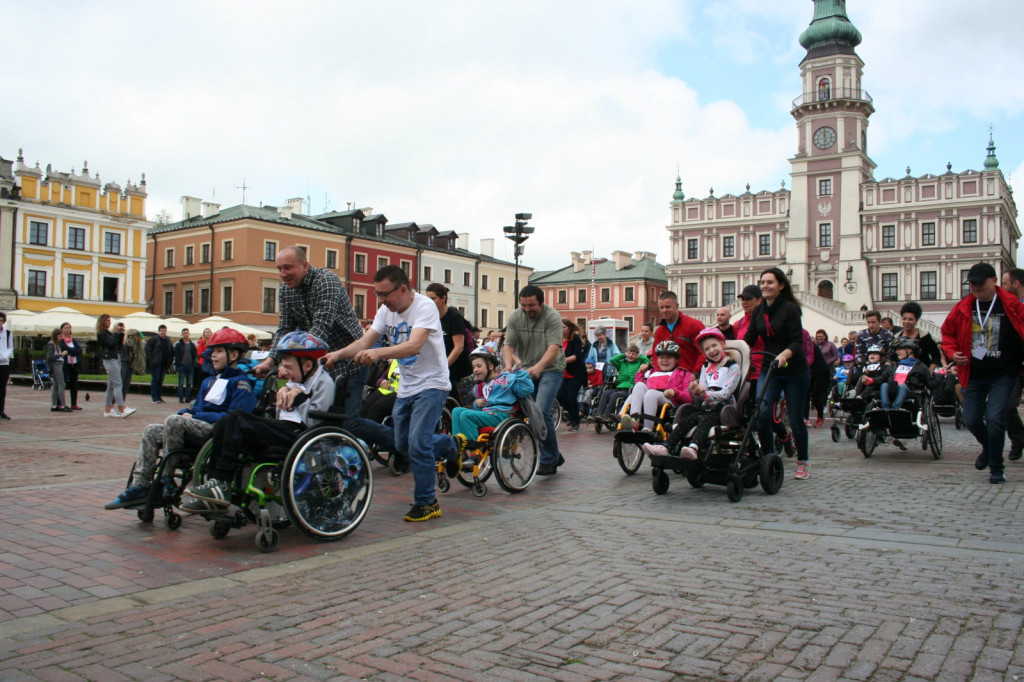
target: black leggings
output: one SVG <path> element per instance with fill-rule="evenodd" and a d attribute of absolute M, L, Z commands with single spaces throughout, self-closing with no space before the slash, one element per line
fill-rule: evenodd
<path fill-rule="evenodd" d="M 702 460 L 706 458 L 710 448 L 710 430 L 721 423 L 721 406 L 714 409 L 708 410 L 701 409 L 686 416 L 677 423 L 669 435 L 667 442 L 667 448 L 671 454 L 678 455 L 680 450 L 691 442 L 695 443 Z M 686 435 L 696 426 L 692 438 Z"/>
<path fill-rule="evenodd" d="M 78 363 L 72 364 L 65 362 L 63 368 L 65 383 L 69 391 L 71 404 L 73 406 L 77 406 L 78 400 L 79 367 Z"/>
<path fill-rule="evenodd" d="M 298 423 L 261 417 L 242 410 L 235 410 L 216 423 L 213 434 L 213 443 L 206 470 L 220 481 L 231 481 L 238 469 L 241 452 L 257 458 L 272 447 L 291 447 L 304 427 Z"/>

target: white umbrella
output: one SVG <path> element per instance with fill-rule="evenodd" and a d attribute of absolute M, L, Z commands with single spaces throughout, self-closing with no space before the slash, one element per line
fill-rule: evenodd
<path fill-rule="evenodd" d="M 153 314 L 141 311 L 127 315 L 119 320 L 125 324 L 126 329 L 133 329 L 148 334 L 157 334 L 161 325 L 165 325 L 169 337 L 180 338 L 182 328 L 190 327 L 186 321 L 175 318 L 165 319 Z"/>
<path fill-rule="evenodd" d="M 200 320 L 194 325 L 199 328 L 209 327 L 215 332 L 219 329 L 226 326 L 236 330 L 245 335 L 254 334 L 258 340 L 270 339 L 273 335 L 257 328 L 237 323 L 225 317 L 219 316 L 212 316 Z"/>
<path fill-rule="evenodd" d="M 95 326 L 97 318 L 80 312 L 70 307 L 60 306 L 47 310 L 35 316 L 32 321 L 35 333 L 47 335 L 66 322 L 70 323 L 74 335 L 80 337 L 94 338 L 96 334 Z"/>
<path fill-rule="evenodd" d="M 10 330 L 13 336 L 26 335 L 36 335 L 34 321 L 37 316 L 35 312 L 19 309 L 6 313 L 7 321 L 5 328 Z"/>

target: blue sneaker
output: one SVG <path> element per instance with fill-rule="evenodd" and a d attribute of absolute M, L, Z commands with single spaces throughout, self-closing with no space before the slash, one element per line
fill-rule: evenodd
<path fill-rule="evenodd" d="M 104 509 L 109 510 L 118 509 L 142 502 L 147 498 L 149 490 L 148 486 L 130 486 L 125 490 L 113 501 L 105 505 Z"/>

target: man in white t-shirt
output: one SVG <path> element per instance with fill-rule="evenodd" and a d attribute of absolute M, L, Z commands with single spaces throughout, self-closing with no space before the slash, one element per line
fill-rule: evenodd
<path fill-rule="evenodd" d="M 396 449 L 409 455 L 414 479 L 414 503 L 403 519 L 415 522 L 442 516 L 435 494 L 436 462 L 446 460 L 451 477 L 458 473 L 458 455 L 449 436 L 435 433 L 450 387 L 448 367 L 437 306 L 427 297 L 412 290 L 406 273 L 398 266 L 389 265 L 378 270 L 374 277 L 376 298 L 382 303 L 371 326 L 360 339 L 325 356 L 324 363 L 328 368 L 337 361 L 351 358 L 359 365 L 371 365 L 381 359 L 398 359 L 401 375 L 393 415 Z M 390 345 L 373 348 L 383 335 Z"/>

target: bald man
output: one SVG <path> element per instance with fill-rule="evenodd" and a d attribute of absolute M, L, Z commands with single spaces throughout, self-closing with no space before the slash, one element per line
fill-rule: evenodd
<path fill-rule="evenodd" d="M 716 326 L 723 334 L 727 340 L 736 340 L 735 330 L 730 321 L 731 313 L 729 307 L 721 307 L 716 312 Z"/>

